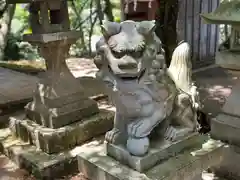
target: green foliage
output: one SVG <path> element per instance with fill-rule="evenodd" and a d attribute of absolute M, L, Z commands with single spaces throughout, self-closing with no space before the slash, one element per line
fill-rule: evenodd
<path fill-rule="evenodd" d="M 37 51 L 37 49 L 26 42 L 22 42 L 22 37 L 24 33 L 28 30 L 29 30 L 28 17 L 29 14 L 27 10 L 22 6 L 24 5 L 17 5 L 16 8 L 15 12 L 14 17 L 11 24 L 11 30 L 8 36 L 7 45 L 6 45 L 4 53 L 5 55 L 4 59 L 7 60 L 15 60 L 24 59 L 31 60 L 35 59 L 39 57 Z"/>
<path fill-rule="evenodd" d="M 19 41 L 19 36 L 15 36 L 15 34 L 11 33 L 9 33 L 6 46 L 4 52 L 4 57 L 5 55 L 4 59 L 7 60 L 19 60 L 20 58 L 20 49 L 18 45 Z"/>
<path fill-rule="evenodd" d="M 69 16 L 71 24 L 72 29 L 80 31 L 81 36 L 77 42 L 73 45 L 70 50 L 70 54 L 74 56 L 81 56 L 86 54 L 89 50 L 92 36 L 96 35 L 100 36 L 101 34 L 98 17 L 99 10 L 96 6 L 96 2 L 93 0 L 91 5 L 91 0 L 76 0 L 72 1 L 69 1 Z M 31 32 L 31 28 L 29 26 L 28 19 L 29 13 L 26 6 L 27 5 L 19 4 L 16 7 L 16 8 L 13 20 L 12 19 L 11 31 L 9 34 L 7 44 L 5 50 L 5 60 L 17 60 L 21 59 L 32 60 L 40 58 L 37 51 L 37 48 L 32 46 L 28 43 L 22 41 L 22 36 L 27 33 Z M 120 1 L 116 0 L 111 0 L 113 5 L 113 9 L 114 21 L 119 22 L 120 20 L 120 10 L 119 5 Z M 97 21 L 94 25 L 91 31 L 91 24 L 97 17 Z M 101 3 L 103 9 L 104 7 L 104 0 L 99 0 Z"/>

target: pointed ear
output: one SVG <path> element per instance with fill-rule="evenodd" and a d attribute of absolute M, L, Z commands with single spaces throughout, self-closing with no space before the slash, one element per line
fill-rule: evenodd
<path fill-rule="evenodd" d="M 151 33 L 155 32 L 156 28 L 156 21 L 154 20 L 152 20 L 149 26 L 149 33 Z"/>
<path fill-rule="evenodd" d="M 137 24 L 137 29 L 139 33 L 145 36 L 147 36 L 151 34 L 155 31 L 156 27 L 155 20 L 151 20 L 153 21 L 143 21 Z"/>
<path fill-rule="evenodd" d="M 117 34 L 121 31 L 121 27 L 119 23 L 107 21 L 104 21 L 102 25 L 101 24 L 101 29 L 102 33 L 105 38 L 108 38 L 113 35 Z"/>

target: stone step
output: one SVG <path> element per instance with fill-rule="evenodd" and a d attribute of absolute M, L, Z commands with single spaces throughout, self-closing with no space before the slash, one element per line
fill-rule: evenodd
<path fill-rule="evenodd" d="M 202 172 L 203 170 L 220 163 L 224 147 L 222 143 L 212 140 L 208 140 L 214 142 L 215 145 L 208 149 L 206 146 L 201 147 L 201 144 L 195 147 L 185 150 L 177 155 L 166 160 L 161 162 L 145 172 L 141 173 L 130 168 L 124 165 L 112 158 L 106 155 L 104 147 L 104 144 L 92 144 L 86 145 L 81 147 L 81 153 L 77 155 L 78 157 L 78 165 L 79 171 L 83 173 L 86 177 L 92 180 L 103 180 L 101 179 L 110 180 L 174 180 L 191 180 Z"/>
<path fill-rule="evenodd" d="M 35 123 L 32 121 L 25 118 L 24 114 L 15 117 L 11 117 L 10 120 L 12 133 L 17 137 L 26 142 L 30 142 L 43 151 L 50 154 L 53 153 L 57 153 L 72 148 L 77 145 L 81 144 L 90 139 L 99 135 L 103 134 L 111 129 L 113 125 L 114 112 L 112 111 L 101 109 L 99 113 L 93 116 L 86 118 L 81 121 L 56 129 L 47 128 Z"/>
<path fill-rule="evenodd" d="M 211 137 L 215 139 L 220 140 L 227 143 L 238 146 L 240 145 L 240 137 L 236 134 L 239 134 L 240 132 L 240 117 L 235 116 L 226 114 L 220 113 L 216 118 L 212 119 L 211 124 Z"/>
<path fill-rule="evenodd" d="M 26 113 L 29 119 L 33 120 L 34 121 L 39 124 L 49 128 L 59 128 L 69 124 L 73 123 L 82 119 L 86 117 L 88 117 L 99 112 L 97 103 L 93 100 L 89 99 L 85 99 L 85 100 L 80 101 L 65 105 L 61 107 L 51 108 L 46 108 L 43 104 L 37 105 L 33 102 L 29 103 L 26 107 Z"/>
<path fill-rule="evenodd" d="M 57 179 L 64 176 L 77 172 L 77 160 L 76 156 L 79 152 L 77 147 L 70 150 L 55 154 L 50 155 L 39 150 L 35 147 L 12 136 L 10 129 L 6 128 L 7 129 L 0 129 L 0 150 L 20 168 L 27 170 L 28 172 L 32 174 L 38 179 L 50 180 Z"/>
<path fill-rule="evenodd" d="M 212 138 L 226 142 L 232 145 L 240 146 L 240 138 L 238 135 L 240 132 L 240 110 L 239 112 L 240 100 L 239 92 L 240 90 L 240 83 L 237 83 L 232 89 L 232 91 L 230 95 L 227 99 L 220 113 L 215 118 L 211 120 L 211 134 Z"/>

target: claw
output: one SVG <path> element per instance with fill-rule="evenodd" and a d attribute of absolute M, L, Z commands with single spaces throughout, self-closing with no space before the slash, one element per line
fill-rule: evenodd
<path fill-rule="evenodd" d="M 112 129 L 112 130 L 107 132 L 105 136 L 105 140 L 110 143 L 115 144 L 116 144 L 121 135 L 120 131 L 117 129 Z"/>

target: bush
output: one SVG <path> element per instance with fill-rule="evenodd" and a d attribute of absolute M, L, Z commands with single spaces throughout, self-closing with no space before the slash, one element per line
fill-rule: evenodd
<path fill-rule="evenodd" d="M 14 17 L 11 24 L 11 30 L 9 34 L 8 33 L 8 38 L 6 46 L 4 52 L 5 56 L 4 59 L 7 60 L 18 60 L 22 59 L 31 60 L 38 58 L 39 58 L 38 51 L 37 53 L 37 48 L 26 42 L 22 42 L 22 37 L 25 32 L 26 34 L 26 29 L 29 30 L 28 19 L 28 11 L 25 11 L 27 10 L 23 8 L 26 6 L 17 5 L 16 8 L 15 12 Z"/>
<path fill-rule="evenodd" d="M 8 38 L 6 46 L 4 52 L 4 59 L 7 60 L 21 60 L 19 59 L 33 60 L 39 58 L 38 51 L 37 53 L 37 48 L 26 42 L 22 42 L 22 35 L 18 33 L 14 34 L 15 33 L 10 32 L 8 36 Z"/>

